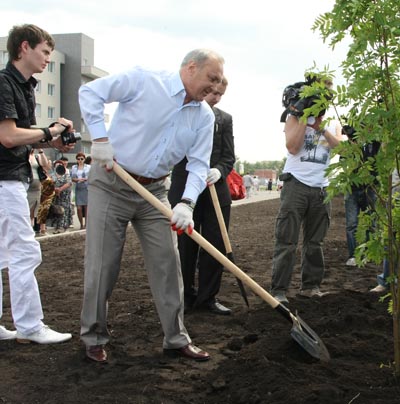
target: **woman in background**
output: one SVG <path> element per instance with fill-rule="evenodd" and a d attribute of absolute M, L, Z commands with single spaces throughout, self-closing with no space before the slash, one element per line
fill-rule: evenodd
<path fill-rule="evenodd" d="M 31 166 L 33 178 L 29 185 L 27 193 L 28 200 L 30 211 L 31 224 L 35 231 L 38 231 L 35 228 L 35 218 L 37 218 L 40 204 L 41 194 L 41 182 L 45 177 L 39 178 L 44 174 L 43 169 L 48 163 L 47 158 L 42 149 L 38 149 L 39 154 L 35 155 L 35 149 L 32 149 L 30 153 L 29 160 Z M 41 171 L 39 176 L 39 170 Z"/>
<path fill-rule="evenodd" d="M 38 210 L 37 221 L 40 227 L 39 235 L 44 236 L 48 235 L 47 230 L 46 222 L 48 218 L 49 214 L 50 207 L 55 196 L 55 187 L 54 182 L 50 174 L 52 168 L 52 164 L 51 160 L 47 160 L 47 165 L 43 167 L 44 171 L 47 175 L 45 179 L 41 181 L 41 190 L 40 205 Z"/>
<path fill-rule="evenodd" d="M 65 232 L 72 223 L 73 218 L 71 204 L 71 190 L 72 184 L 71 179 L 66 167 L 67 163 L 60 160 L 57 160 L 54 164 L 54 171 L 52 177 L 55 187 L 55 197 L 53 200 L 53 204 L 62 206 L 64 208 L 64 212 L 63 216 L 53 218 L 51 224 L 55 227 L 54 234 Z"/>
<path fill-rule="evenodd" d="M 75 202 L 77 209 L 77 214 L 80 224 L 80 229 L 85 229 L 86 226 L 87 216 L 88 193 L 87 182 L 90 169 L 90 165 L 85 164 L 85 156 L 82 152 L 78 152 L 76 156 L 77 164 L 72 166 L 71 173 L 71 178 L 73 183 L 75 183 Z"/>

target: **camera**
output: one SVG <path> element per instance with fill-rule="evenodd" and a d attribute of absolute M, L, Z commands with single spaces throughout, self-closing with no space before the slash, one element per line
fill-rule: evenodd
<path fill-rule="evenodd" d="M 58 164 L 55 166 L 55 170 L 57 174 L 61 176 L 66 174 L 66 169 L 64 165 L 62 164 Z"/>
<path fill-rule="evenodd" d="M 304 87 L 305 86 L 310 86 L 317 81 L 317 75 L 305 75 L 305 82 L 297 82 L 293 84 L 289 85 L 284 89 L 282 99 L 282 104 L 286 109 L 292 105 L 296 104 L 301 98 L 300 94 Z"/>
<path fill-rule="evenodd" d="M 353 126 L 347 125 L 343 125 L 342 130 L 342 134 L 347 136 L 350 140 L 354 138 L 356 131 Z"/>
<path fill-rule="evenodd" d="M 313 106 L 315 102 L 320 100 L 322 95 L 325 99 L 324 105 L 333 98 L 331 93 L 328 89 L 326 90 L 319 89 L 317 94 L 302 98 L 301 94 L 305 87 L 310 87 L 316 82 L 320 82 L 321 78 L 315 73 L 310 73 L 305 76 L 305 82 L 299 82 L 286 86 L 283 92 L 282 99 L 282 104 L 285 109 L 281 116 L 280 122 L 285 122 L 286 118 L 289 113 L 298 117 L 302 116 L 304 110 Z M 320 110 L 318 116 L 323 116 L 327 109 L 325 108 Z M 325 84 L 331 85 L 331 82 Z"/>
<path fill-rule="evenodd" d="M 284 89 L 282 97 L 282 103 L 283 107 L 287 108 L 291 105 L 294 105 L 300 98 L 300 93 L 302 90 L 305 84 L 305 82 L 299 82 L 289 85 Z"/>
<path fill-rule="evenodd" d="M 63 145 L 68 145 L 72 143 L 76 143 L 78 141 L 82 139 L 81 134 L 78 132 L 68 132 L 68 128 L 67 128 L 60 134 Z"/>

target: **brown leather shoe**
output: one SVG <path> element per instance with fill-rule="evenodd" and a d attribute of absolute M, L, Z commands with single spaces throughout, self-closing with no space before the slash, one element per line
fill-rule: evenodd
<path fill-rule="evenodd" d="M 93 346 L 86 346 L 86 357 L 96 362 L 103 363 L 107 362 L 107 353 L 105 349 L 104 350 L 104 345 L 97 345 Z"/>
<path fill-rule="evenodd" d="M 206 361 L 210 359 L 210 355 L 205 351 L 204 351 L 192 344 L 189 344 L 185 346 L 177 349 L 164 349 L 164 354 L 171 357 L 176 357 L 180 356 L 197 361 Z"/>

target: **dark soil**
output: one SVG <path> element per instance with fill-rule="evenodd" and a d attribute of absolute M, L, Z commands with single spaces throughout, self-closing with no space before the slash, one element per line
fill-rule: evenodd
<path fill-rule="evenodd" d="M 337 198 L 333 205 L 331 228 L 325 242 L 326 275 L 322 288 L 334 293 L 320 298 L 307 299 L 296 295 L 299 288 L 299 270 L 297 266 L 289 295 L 291 312 L 299 314 L 324 342 L 332 358 L 327 364 L 313 358 L 290 336 L 291 324 L 275 310 L 248 289 L 250 304 L 249 310 L 243 303 L 235 277 L 228 272 L 224 276 L 219 299 L 235 312 L 230 316 L 219 316 L 204 312 L 190 312 L 185 317 L 185 324 L 195 343 L 210 352 L 212 359 L 205 363 L 196 363 L 182 358 L 172 359 L 162 355 L 162 332 L 149 290 L 138 241 L 130 228 L 120 276 L 109 306 L 109 326 L 113 336 L 108 348 L 110 360 L 105 366 L 91 363 L 84 358 L 84 350 L 79 338 L 79 321 L 82 298 L 84 235 L 78 233 L 54 237 L 42 241 L 43 263 L 37 271 L 46 323 L 60 331 L 72 331 L 73 341 L 58 345 L 42 346 L 34 344 L 20 345 L 14 341 L 0 342 L 0 403 L 15 404 L 78 403 L 157 403 L 161 404 L 200 403 L 236 404 L 269 403 L 319 403 L 387 404 L 400 402 L 400 387 L 393 375 L 392 321 L 387 311 L 387 302 L 380 302 L 378 296 L 367 292 L 375 284 L 379 266 L 348 269 L 344 264 L 347 259 L 342 198 Z M 279 199 L 233 207 L 232 211 L 231 240 L 237 265 L 264 288 L 269 291 L 274 238 L 273 232 Z M 3 277 L 5 291 L 3 324 L 12 328 L 6 271 Z"/>

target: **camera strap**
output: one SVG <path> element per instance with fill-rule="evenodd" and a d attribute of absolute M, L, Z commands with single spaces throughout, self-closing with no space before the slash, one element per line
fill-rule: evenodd
<path fill-rule="evenodd" d="M 280 120 L 281 123 L 285 123 L 286 121 L 287 116 L 289 112 L 289 107 L 285 109 L 282 114 Z"/>
<path fill-rule="evenodd" d="M 49 126 L 50 127 L 48 128 L 53 127 L 58 124 L 64 127 L 64 128 L 68 128 L 70 126 L 68 126 L 56 121 L 56 122 L 51 123 Z"/>

